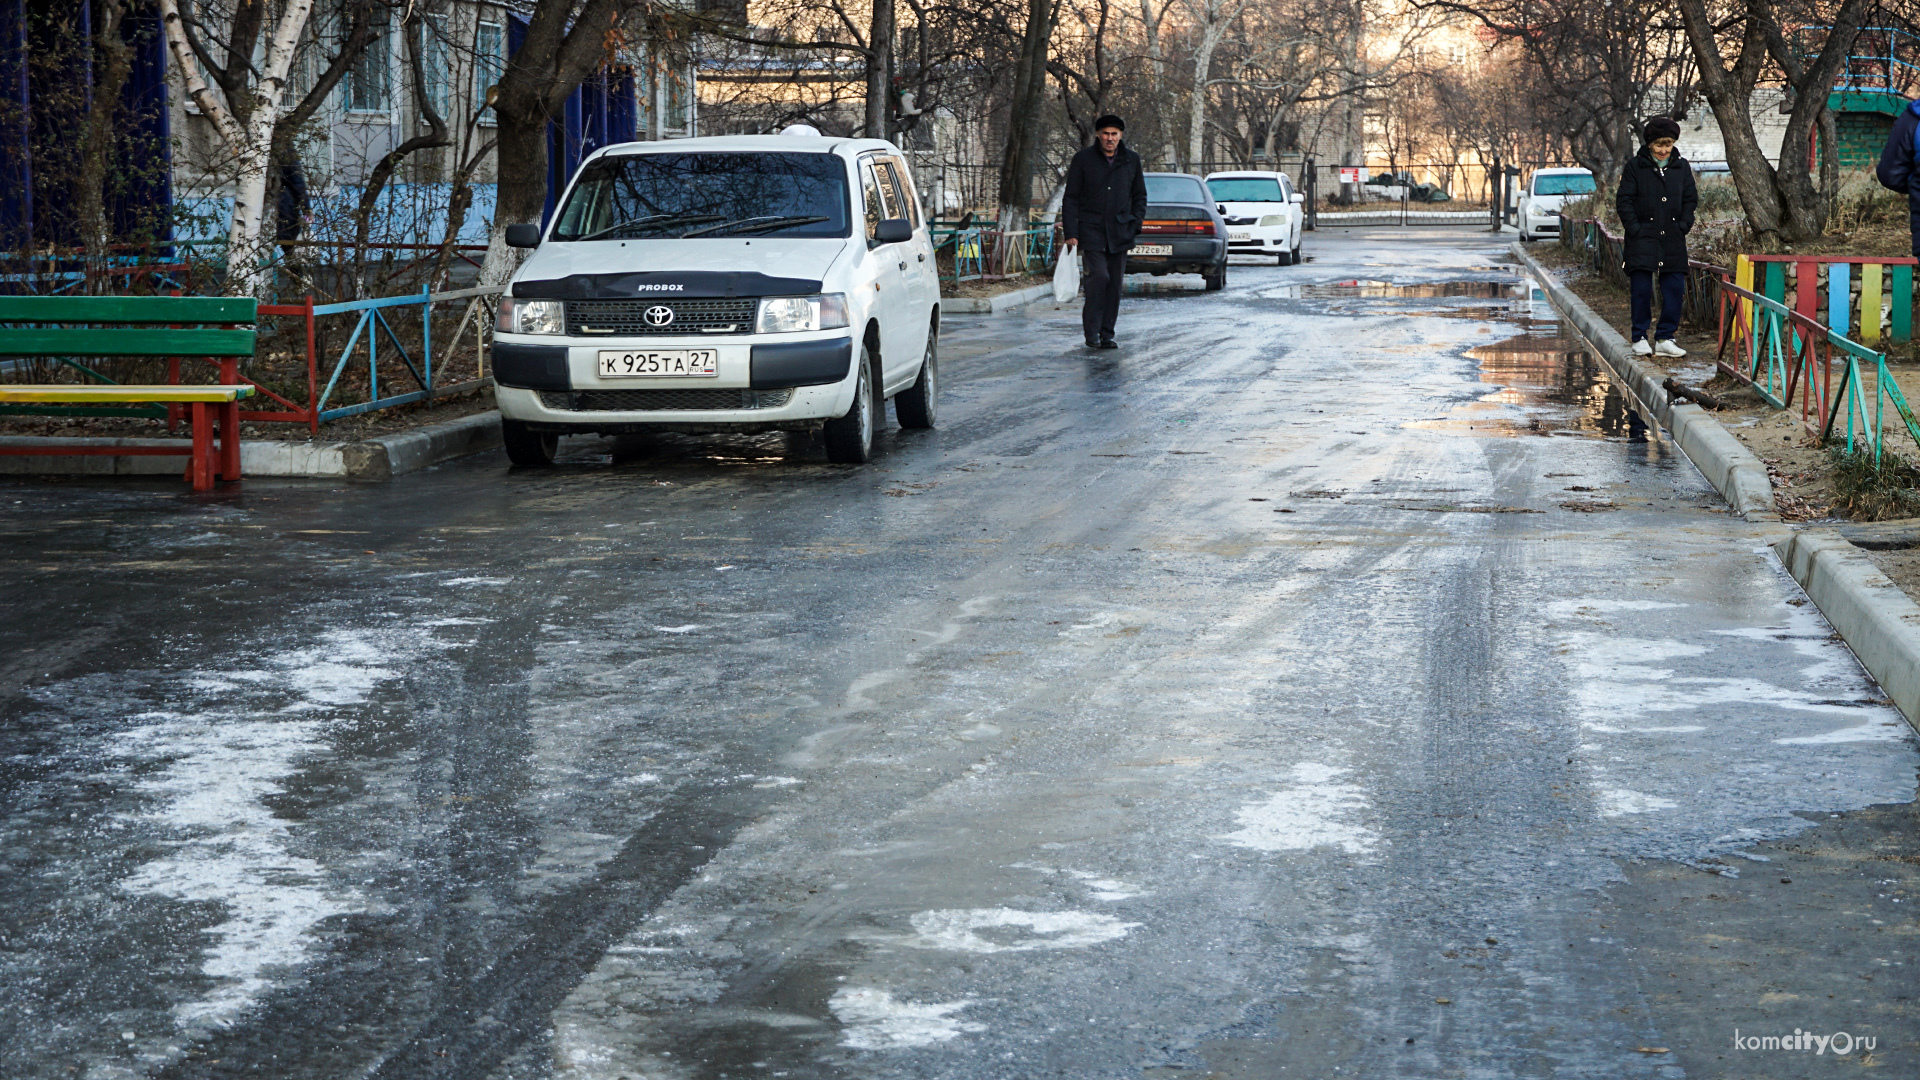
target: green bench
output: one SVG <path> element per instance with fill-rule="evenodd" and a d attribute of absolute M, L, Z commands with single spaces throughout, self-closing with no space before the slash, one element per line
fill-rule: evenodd
<path fill-rule="evenodd" d="M 0 296 L 0 361 L 22 358 L 52 358 L 100 381 L 87 384 L 0 384 L 0 414 L 172 417 L 171 408 L 189 409 L 192 437 L 188 446 L 0 446 L 0 455 L 63 456 L 77 454 L 189 456 L 186 474 L 195 490 L 209 490 L 215 482 L 240 480 L 239 401 L 255 391 L 238 377 L 239 360 L 254 355 L 257 301 L 250 298 Z M 162 358 L 169 360 L 169 384 L 120 386 L 80 361 L 100 357 Z M 204 358 L 219 366 L 218 386 L 178 384 L 180 358 Z"/>

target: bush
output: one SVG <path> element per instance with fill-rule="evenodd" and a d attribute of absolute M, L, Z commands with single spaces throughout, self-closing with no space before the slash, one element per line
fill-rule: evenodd
<path fill-rule="evenodd" d="M 1877 464 L 1869 452 L 1857 451 L 1849 452 L 1841 445 L 1830 453 L 1833 470 L 1832 482 L 1837 506 L 1856 521 L 1873 521 L 1920 515 L 1920 470 L 1896 455 L 1883 449 Z"/>

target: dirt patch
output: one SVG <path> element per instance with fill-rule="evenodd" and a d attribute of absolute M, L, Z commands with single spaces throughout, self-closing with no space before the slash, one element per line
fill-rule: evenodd
<path fill-rule="evenodd" d="M 997 280 L 976 280 L 957 283 L 941 282 L 942 297 L 964 299 L 985 299 L 1043 284 L 1051 284 L 1051 276 L 1020 275 Z"/>
<path fill-rule="evenodd" d="M 483 388 L 429 403 L 419 402 L 323 423 L 316 437 L 306 425 L 287 423 L 249 423 L 242 421 L 242 439 L 249 440 L 332 443 L 360 441 L 468 416 L 495 408 L 492 388 Z M 0 416 L 0 436 L 46 436 L 100 438 L 153 438 L 186 437 L 191 427 L 184 421 L 170 432 L 166 420 L 116 417 L 54 417 Z"/>
<path fill-rule="evenodd" d="M 1867 555 L 1874 565 L 1911 597 L 1920 599 L 1920 547 L 1902 550 L 1884 551 L 1866 551 Z"/>

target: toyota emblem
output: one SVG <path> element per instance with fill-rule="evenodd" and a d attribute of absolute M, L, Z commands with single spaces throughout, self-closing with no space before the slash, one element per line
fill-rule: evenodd
<path fill-rule="evenodd" d="M 664 305 L 657 305 L 647 309 L 644 313 L 644 319 L 652 327 L 663 327 L 668 325 L 674 320 L 675 314 L 672 308 Z"/>

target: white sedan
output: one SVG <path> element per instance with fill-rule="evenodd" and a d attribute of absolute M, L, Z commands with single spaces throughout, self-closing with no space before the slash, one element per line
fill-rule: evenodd
<path fill-rule="evenodd" d="M 1268 171 L 1213 172 L 1205 180 L 1228 226 L 1228 254 L 1271 255 L 1281 267 L 1299 262 L 1304 232 L 1304 196 L 1294 191 L 1291 180 L 1285 173 Z"/>

